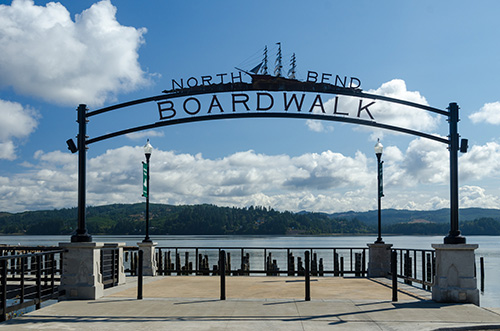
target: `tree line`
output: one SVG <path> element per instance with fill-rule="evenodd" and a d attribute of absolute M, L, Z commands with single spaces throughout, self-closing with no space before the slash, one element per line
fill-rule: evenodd
<path fill-rule="evenodd" d="M 355 217 L 351 218 L 335 217 L 325 213 L 320 213 L 277 211 L 270 207 L 254 206 L 244 208 L 220 207 L 210 204 L 177 206 L 158 204 L 150 204 L 150 225 L 149 234 L 154 235 L 286 235 L 355 234 L 374 234 L 378 229 L 371 223 L 361 221 Z M 77 226 L 77 208 L 44 211 L 32 211 L 20 213 L 0 213 L 0 234 L 47 235 L 69 235 L 74 232 Z M 143 202 L 138 204 L 117 204 L 87 208 L 87 230 L 91 235 L 145 235 L 145 207 Z M 398 223 L 383 225 L 382 230 L 383 234 L 420 235 L 446 235 L 449 230 L 449 223 L 422 223 L 402 222 Z M 464 235 L 500 235 L 500 220 L 491 218 L 479 218 L 472 221 L 461 222 L 460 227 Z"/>

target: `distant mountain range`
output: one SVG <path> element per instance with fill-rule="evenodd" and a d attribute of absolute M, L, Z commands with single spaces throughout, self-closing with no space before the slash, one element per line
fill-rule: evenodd
<path fill-rule="evenodd" d="M 450 223 L 450 213 L 449 209 L 443 209 L 428 211 L 400 210 L 393 209 L 383 209 L 381 213 L 384 224 L 407 223 Z M 467 208 L 459 210 L 459 219 L 461 222 L 466 221 L 471 221 L 482 218 L 491 218 L 496 220 L 500 220 L 500 209 Z M 372 211 L 362 212 L 354 212 L 354 211 L 338 213 L 328 214 L 334 218 L 357 219 L 369 225 L 375 224 L 378 220 L 378 213 L 377 209 Z"/>

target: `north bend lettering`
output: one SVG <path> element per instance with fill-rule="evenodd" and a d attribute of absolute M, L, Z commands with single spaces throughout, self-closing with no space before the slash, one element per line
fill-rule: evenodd
<path fill-rule="evenodd" d="M 182 78 L 180 79 L 172 79 L 171 85 L 172 91 L 175 90 L 187 88 L 192 88 L 200 86 L 209 86 L 218 84 L 239 83 L 243 83 L 244 81 L 243 72 L 234 73 L 221 73 L 214 75 L 206 75 L 198 77 L 193 76 L 186 79 Z"/>
<path fill-rule="evenodd" d="M 281 112 L 288 113 L 293 112 L 316 113 L 337 116 L 348 116 L 357 118 L 374 120 L 374 117 L 370 109 L 376 101 L 368 102 L 360 98 L 358 102 L 350 102 L 348 106 L 344 106 L 345 109 L 340 109 L 339 100 L 339 96 L 335 96 L 332 101 L 332 106 L 326 107 L 322 94 L 317 94 L 312 98 L 306 98 L 306 93 L 296 93 L 284 92 L 280 93 L 258 92 L 239 92 L 221 95 L 216 94 L 202 98 L 201 97 L 189 96 L 183 100 L 173 99 L 162 101 L 157 103 L 160 121 L 173 119 L 177 117 L 186 117 L 200 115 L 214 115 L 224 113 L 237 113 L 254 111 L 257 112 Z"/>
<path fill-rule="evenodd" d="M 266 75 L 255 75 L 241 71 L 236 73 L 232 72 L 228 73 L 220 73 L 213 75 L 192 76 L 187 78 L 173 79 L 171 81 L 171 88 L 170 92 L 178 90 L 207 86 L 243 83 L 251 84 L 256 81 L 270 81 L 274 80 L 281 83 L 289 83 L 293 82 L 297 83 L 314 84 L 328 84 L 337 87 L 356 89 L 361 89 L 361 80 L 355 77 L 349 76 L 333 75 L 335 74 L 312 71 L 307 71 L 307 73 L 305 81 L 300 81 L 296 79 L 289 79 L 281 77 L 277 77 Z"/>

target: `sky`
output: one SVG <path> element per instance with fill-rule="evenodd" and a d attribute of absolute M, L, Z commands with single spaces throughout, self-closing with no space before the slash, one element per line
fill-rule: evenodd
<path fill-rule="evenodd" d="M 238 72 L 235 67 L 249 70 L 261 61 L 264 47 L 268 46 L 269 66 L 273 72 L 278 41 L 281 45 L 285 74 L 293 53 L 297 59 L 297 79 L 305 81 L 309 71 L 358 78 L 363 91 L 424 104 L 443 110 L 454 101 L 460 106 L 459 135 L 469 140 L 469 152 L 459 155 L 459 207 L 500 208 L 500 81 L 498 1 L 259 1 L 118 1 L 42 1 L 18 0 L 0 1 L 0 211 L 11 212 L 77 207 L 77 155 L 67 150 L 66 141 L 77 136 L 76 107 L 85 103 L 90 111 L 118 103 L 162 94 L 163 90 L 173 88 L 171 82 Z M 133 133 L 90 144 L 87 154 L 87 205 L 142 202 L 142 176 L 143 148 L 148 138 L 154 148 L 151 158 L 150 202 L 172 204 L 211 204 L 236 207 L 263 206 L 278 210 L 327 212 L 364 211 L 377 209 L 377 163 L 373 148 L 379 138 L 384 147 L 384 187 L 383 208 L 426 210 L 449 208 L 449 153 L 445 144 L 410 135 L 353 124 L 297 119 L 229 119 L 177 125 Z M 446 116 L 378 101 L 369 108 L 376 121 L 445 137 L 449 134 Z M 91 117 L 88 124 L 89 138 L 159 121 L 158 105 L 152 102 Z M 338 105 L 342 112 L 356 113 L 358 99 L 341 97 Z M 326 112 L 333 113 L 334 95 L 321 95 Z M 201 115 L 206 114 L 212 95 L 198 97 L 202 105 Z M 183 98 L 174 100 L 179 116 L 192 116 L 182 111 Z M 229 94 L 220 95 L 221 107 L 230 108 Z M 307 109 L 314 104 L 315 94 L 306 94 Z M 276 101 L 283 98 L 282 93 L 274 93 Z M 250 101 L 251 112 L 255 111 L 255 100 Z M 284 112 L 276 102 L 275 111 Z"/>

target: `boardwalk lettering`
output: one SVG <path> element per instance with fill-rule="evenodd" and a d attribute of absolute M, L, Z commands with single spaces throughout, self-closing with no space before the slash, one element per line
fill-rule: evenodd
<path fill-rule="evenodd" d="M 248 112 L 253 110 L 259 112 L 301 112 L 303 111 L 311 113 L 315 112 L 327 115 L 340 116 L 351 116 L 359 118 L 375 120 L 369 108 L 375 104 L 375 100 L 367 104 L 363 104 L 363 100 L 359 98 L 359 104 L 351 109 L 339 110 L 339 96 L 335 96 L 333 104 L 333 110 L 326 107 L 321 94 L 316 94 L 312 102 L 306 103 L 306 93 L 277 93 L 273 94 L 266 92 L 256 92 L 254 93 L 231 93 L 229 98 L 225 97 L 224 99 L 216 94 L 213 95 L 208 102 L 197 97 L 191 96 L 183 100 L 170 100 L 162 101 L 157 103 L 160 121 L 172 119 L 178 116 L 193 116 L 205 114 Z"/>

